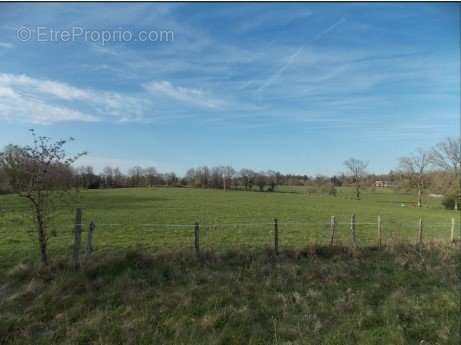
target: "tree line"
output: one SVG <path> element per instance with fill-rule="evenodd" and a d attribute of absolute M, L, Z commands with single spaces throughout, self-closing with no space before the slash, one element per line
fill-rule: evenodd
<path fill-rule="evenodd" d="M 344 162 L 345 172 L 334 176 L 316 175 L 284 174 L 276 170 L 258 171 L 246 168 L 237 170 L 230 166 L 221 166 L 213 167 L 203 166 L 189 169 L 182 177 L 173 172 L 161 173 L 154 167 L 133 167 L 125 174 L 117 167 L 106 166 L 99 174 L 90 166 L 75 166 L 59 161 L 48 167 L 48 175 L 55 188 L 93 189 L 166 186 L 184 186 L 200 188 L 213 188 L 225 190 L 265 191 L 274 192 L 280 186 L 287 185 L 310 186 L 322 188 L 331 195 L 337 194 L 335 188 L 341 186 L 354 186 L 355 199 L 360 199 L 361 187 L 376 188 L 375 181 L 383 181 L 387 187 L 407 191 L 416 190 L 416 206 L 421 207 L 423 203 L 423 194 L 428 191 L 450 196 L 450 205 L 458 209 L 458 199 L 455 194 L 460 185 L 460 139 L 448 138 L 428 150 L 417 149 L 413 154 L 400 158 L 398 167 L 386 174 L 372 174 L 367 171 L 368 163 L 355 158 L 350 158 Z M 28 148 L 14 145 L 7 145 L 2 153 L 4 164 L 0 164 L 0 193 L 15 192 L 15 181 L 18 177 L 11 174 L 5 161 L 9 156 L 10 161 L 25 159 Z M 33 132 L 35 141 L 37 136 Z M 29 160 L 36 159 L 30 156 Z"/>

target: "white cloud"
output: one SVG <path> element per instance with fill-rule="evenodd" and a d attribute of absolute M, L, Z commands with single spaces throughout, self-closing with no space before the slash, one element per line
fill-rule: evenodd
<path fill-rule="evenodd" d="M 62 82 L 49 80 L 37 79 L 24 75 L 20 75 L 0 73 L 0 95 L 2 99 L 0 106 L 0 117 L 9 120 L 18 120 L 23 122 L 42 123 L 46 124 L 64 121 L 97 121 L 109 117 L 122 121 L 139 120 L 143 115 L 147 102 L 138 98 L 113 92 L 85 89 L 79 88 Z M 90 114 L 80 109 L 88 109 Z"/>
<path fill-rule="evenodd" d="M 0 119 L 38 124 L 46 124 L 65 121 L 75 121 L 94 122 L 99 120 L 96 116 L 88 114 L 63 106 L 50 105 L 36 98 L 25 96 L 17 92 L 10 87 L 0 85 L 0 96 L 2 100 L 0 103 Z"/>
<path fill-rule="evenodd" d="M 175 99 L 183 103 L 189 104 L 195 106 L 206 108 L 215 109 L 220 108 L 224 105 L 223 101 L 210 97 L 207 93 L 199 89 L 187 88 L 179 86 L 175 86 L 168 81 L 155 81 L 144 84 L 144 88 L 149 92 L 153 94 L 162 95 Z"/>
<path fill-rule="evenodd" d="M 0 42 L 0 48 L 10 49 L 14 47 L 14 45 L 10 43 L 6 42 Z"/>
<path fill-rule="evenodd" d="M 92 122 L 99 121 L 97 117 L 93 115 L 84 113 L 77 110 L 66 107 L 50 105 L 33 99 L 28 99 L 17 94 L 5 93 L 3 88 L 0 88 L 0 96 L 2 97 L 2 101 L 0 104 L 0 119 L 38 124 L 47 124 L 66 121 L 73 121 Z"/>
<path fill-rule="evenodd" d="M 33 89 L 42 93 L 48 94 L 66 100 L 82 100 L 91 98 L 89 92 L 69 85 L 65 83 L 47 80 L 34 79 L 26 75 L 17 75 L 0 73 L 0 85 L 8 85 L 14 87 L 25 87 Z"/>

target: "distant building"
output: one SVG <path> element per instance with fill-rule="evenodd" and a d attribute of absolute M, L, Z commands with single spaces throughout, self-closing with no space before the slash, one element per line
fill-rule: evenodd
<path fill-rule="evenodd" d="M 375 183 L 375 187 L 380 188 L 386 188 L 391 187 L 391 183 L 387 181 L 376 181 Z"/>

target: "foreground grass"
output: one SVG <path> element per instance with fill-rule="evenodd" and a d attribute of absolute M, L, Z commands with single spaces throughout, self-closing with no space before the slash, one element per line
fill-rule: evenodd
<path fill-rule="evenodd" d="M 420 248 L 408 245 L 383 249 L 363 248 L 353 253 L 343 248 L 312 247 L 301 251 L 283 251 L 278 258 L 269 251 L 229 251 L 219 254 L 205 253 L 201 259 L 184 252 L 154 256 L 138 251 L 98 254 L 85 263 L 79 272 L 69 269 L 66 259 L 57 259 L 48 271 L 38 271 L 32 264 L 21 264 L 0 273 L 0 344 L 259 344 L 460 344 L 459 250 L 453 246 L 429 245 Z"/>

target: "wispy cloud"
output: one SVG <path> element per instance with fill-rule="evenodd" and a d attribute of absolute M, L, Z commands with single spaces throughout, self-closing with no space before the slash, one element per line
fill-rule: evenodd
<path fill-rule="evenodd" d="M 304 49 L 303 47 L 300 47 L 296 52 L 289 56 L 285 64 L 283 65 L 262 84 L 258 89 L 258 91 L 261 91 L 272 84 L 278 79 L 280 78 L 285 71 L 286 70 L 292 65 L 296 58 L 301 54 Z"/>
<path fill-rule="evenodd" d="M 148 105 L 148 101 L 135 97 L 114 92 L 79 88 L 63 82 L 33 78 L 26 75 L 21 75 L 0 73 L 0 94 L 4 97 L 0 106 L 0 116 L 10 120 L 17 119 L 21 121 L 29 121 L 35 123 L 51 123 L 63 121 L 96 121 L 111 117 L 119 121 L 136 120 L 142 118 L 145 109 Z"/>
<path fill-rule="evenodd" d="M 19 75 L 0 73 L 0 85 L 7 85 L 13 87 L 23 88 L 28 88 L 36 91 L 54 96 L 65 100 L 88 99 L 91 97 L 88 91 L 77 88 L 61 82 L 46 80 L 35 79 L 23 74 Z"/>
<path fill-rule="evenodd" d="M 14 45 L 10 43 L 6 42 L 0 42 L 0 48 L 10 49 L 14 47 Z"/>
<path fill-rule="evenodd" d="M 63 106 L 48 104 L 41 100 L 36 98 L 21 94 L 12 89 L 12 88 L 0 85 L 0 97 L 2 100 L 0 103 L 0 118 L 5 120 L 31 123 L 38 124 L 48 124 L 57 122 L 70 121 L 92 122 L 99 121 L 96 116 Z"/>
<path fill-rule="evenodd" d="M 251 20 L 243 21 L 240 22 L 237 29 L 238 32 L 247 32 L 255 30 L 262 28 L 273 27 L 288 25 L 293 22 L 297 20 L 302 20 L 312 15 L 311 10 L 307 9 L 297 11 L 293 11 L 289 8 L 278 7 L 277 10 L 274 10 L 261 13 L 260 11 L 253 16 L 251 16 Z"/>
<path fill-rule="evenodd" d="M 318 40 L 332 31 L 337 27 L 345 22 L 347 20 L 343 17 L 337 21 L 316 35 L 314 41 Z"/>
<path fill-rule="evenodd" d="M 183 86 L 174 86 L 171 82 L 167 81 L 152 81 L 144 84 L 144 88 L 149 92 L 153 94 L 163 95 L 189 105 L 212 109 L 218 109 L 223 107 L 224 103 L 223 101 L 214 98 L 210 96 L 204 91 L 199 89 L 182 87 Z"/>
<path fill-rule="evenodd" d="M 278 80 L 284 73 L 295 61 L 298 56 L 305 50 L 306 46 L 301 46 L 292 54 L 288 56 L 284 65 L 283 65 L 264 82 L 264 83 L 256 90 L 260 92 Z M 340 18 L 339 20 L 322 31 L 314 37 L 313 42 L 317 41 L 332 31 L 338 26 L 345 22 L 345 18 Z"/>

